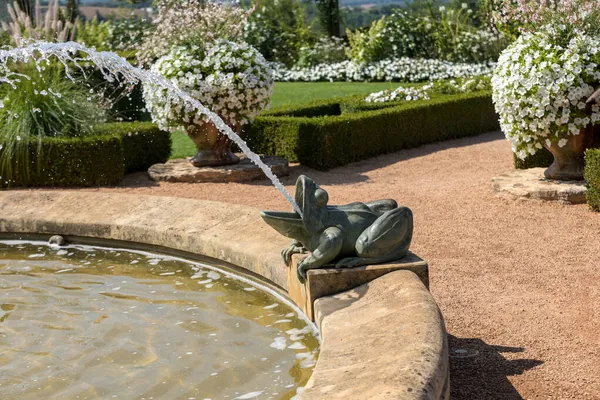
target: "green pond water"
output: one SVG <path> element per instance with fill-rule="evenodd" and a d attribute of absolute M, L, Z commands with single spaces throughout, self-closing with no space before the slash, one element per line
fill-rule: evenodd
<path fill-rule="evenodd" d="M 81 246 L 53 248 L 41 243 L 0 241 L 0 399 L 291 399 L 300 392 L 310 376 L 318 355 L 318 339 L 313 327 L 282 299 L 255 283 L 197 263 L 149 253 Z"/>

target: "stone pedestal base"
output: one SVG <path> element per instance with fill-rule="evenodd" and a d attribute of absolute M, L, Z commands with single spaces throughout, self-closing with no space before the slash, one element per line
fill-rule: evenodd
<path fill-rule="evenodd" d="M 414 272 L 428 289 L 429 285 L 428 266 L 426 261 L 411 253 L 400 260 L 394 262 L 353 268 L 327 268 L 308 270 L 307 279 L 304 285 L 300 283 L 297 277 L 297 266 L 307 255 L 293 254 L 291 265 L 288 269 L 288 293 L 290 297 L 313 322 L 315 317 L 313 307 L 314 301 L 319 298 L 343 292 L 374 280 L 390 272 L 398 270 L 406 270 Z"/>
<path fill-rule="evenodd" d="M 531 168 L 533 169 L 515 170 L 492 179 L 493 190 L 500 196 L 515 199 L 529 199 L 549 201 L 555 201 L 568 204 L 577 204 L 586 202 L 586 192 L 585 181 L 557 181 L 544 178 L 544 168 Z"/>
<path fill-rule="evenodd" d="M 241 160 L 238 164 L 213 167 L 195 167 L 186 159 L 173 159 L 164 164 L 156 164 L 150 167 L 148 171 L 148 175 L 152 180 L 158 181 L 194 183 L 207 182 L 245 182 L 267 178 L 261 169 L 250 161 L 244 154 L 237 154 Z M 270 156 L 260 157 L 264 163 L 269 166 L 275 175 L 280 176 L 287 176 L 289 173 L 289 164 L 287 160 L 280 157 Z"/>

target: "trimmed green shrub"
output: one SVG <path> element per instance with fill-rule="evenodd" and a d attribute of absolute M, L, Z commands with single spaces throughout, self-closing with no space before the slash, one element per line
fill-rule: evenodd
<path fill-rule="evenodd" d="M 600 149 L 588 149 L 585 153 L 585 157 L 584 178 L 586 182 L 587 192 L 586 191 L 587 202 L 590 208 L 595 211 L 600 211 Z"/>
<path fill-rule="evenodd" d="M 109 123 L 95 128 L 96 132 L 103 135 L 116 135 L 122 139 L 125 172 L 133 172 L 147 169 L 152 165 L 158 163 L 163 163 L 168 160 L 171 153 L 172 142 L 170 133 L 159 129 L 155 124 L 148 122 L 123 122 L 119 123 Z"/>
<path fill-rule="evenodd" d="M 274 111 L 259 116 L 245 131 L 250 147 L 257 152 L 282 156 L 293 162 L 299 162 L 306 166 L 321 170 L 325 170 L 381 154 L 419 146 L 423 144 L 479 134 L 499 129 L 498 119 L 493 106 L 489 91 L 469 94 L 449 95 L 428 100 L 399 103 L 388 107 L 371 110 L 351 112 L 357 109 L 350 104 L 356 99 L 331 101 L 326 107 L 325 102 L 314 105 L 285 110 L 287 115 Z M 323 115 L 323 110 L 334 110 L 337 104 L 341 111 L 341 115 Z"/>
<path fill-rule="evenodd" d="M 513 152 L 513 156 L 515 169 L 520 169 L 539 168 L 537 167 L 545 168 L 549 167 L 553 162 L 554 158 L 551 152 L 545 148 L 537 151 L 534 155 L 529 155 L 523 160 L 519 159 Z"/>
<path fill-rule="evenodd" d="M 109 185 L 118 183 L 124 174 L 123 160 L 123 150 L 120 138 L 113 136 L 90 136 L 79 138 L 43 138 L 39 150 L 37 142 L 29 142 L 29 161 L 32 165 L 28 173 L 20 169 L 12 181 L 8 182 L 2 179 L 0 183 L 0 187 L 23 186 L 90 186 Z"/>
<path fill-rule="evenodd" d="M 29 143 L 29 161 L 31 165 L 28 173 L 19 167 L 15 178 L 8 183 L 4 177 L 0 178 L 0 188 L 10 187 L 55 186 L 93 186 L 110 185 L 118 183 L 125 172 L 144 170 L 156 163 L 167 162 L 171 152 L 171 136 L 169 132 L 161 131 L 155 124 L 143 122 L 129 122 L 127 123 L 109 123 L 94 128 L 95 136 L 68 138 L 43 138 L 40 144 L 37 140 Z M 3 150 L 0 141 L 0 156 Z"/>
<path fill-rule="evenodd" d="M 304 117 L 309 118 L 327 116 L 341 115 L 342 113 L 340 99 L 328 99 L 324 100 L 316 101 L 307 105 L 297 106 L 287 106 L 278 108 L 274 110 L 262 113 L 261 116 L 297 117 Z"/>

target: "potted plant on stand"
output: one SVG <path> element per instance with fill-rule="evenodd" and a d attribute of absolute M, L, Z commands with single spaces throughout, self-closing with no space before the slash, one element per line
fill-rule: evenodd
<path fill-rule="evenodd" d="M 162 75 L 222 118 L 225 123 L 237 133 L 261 111 L 269 106 L 273 87 L 272 71 L 263 56 L 254 48 L 244 43 L 237 43 L 225 40 L 219 40 L 199 46 L 179 46 L 172 49 L 170 53 L 158 59 L 150 70 Z M 144 85 L 144 99 L 154 121 L 163 129 L 183 129 L 196 145 L 198 152 L 191 160 L 192 164 L 198 167 L 227 165 L 239 162 L 239 158 L 232 153 L 230 139 L 221 133 L 205 114 L 197 113 L 193 107 L 177 98 L 167 98 L 165 90 L 149 83 Z"/>
<path fill-rule="evenodd" d="M 521 160 L 545 147 L 554 155 L 554 162 L 545 172 L 546 178 L 560 180 L 583 180 L 583 156 L 586 148 L 595 146 L 599 132 L 600 108 L 593 95 L 600 83 L 600 3 L 587 0 L 557 0 L 551 8 L 535 0 L 515 5 L 507 0 L 501 11 L 499 21 L 508 18 L 513 24 L 516 20 L 522 24 L 520 37 L 502 53 L 492 79 L 493 98 L 503 131 L 512 144 L 513 150 Z"/>

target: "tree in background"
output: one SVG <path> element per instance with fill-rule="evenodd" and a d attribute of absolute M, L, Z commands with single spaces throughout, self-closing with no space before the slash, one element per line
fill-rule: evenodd
<path fill-rule="evenodd" d="M 79 16 L 79 1 L 77 0 L 66 0 L 65 17 L 66 21 L 67 21 L 71 23 L 75 23 Z"/>
<path fill-rule="evenodd" d="M 317 0 L 317 5 L 319 13 L 319 18 L 322 26 L 329 36 L 334 37 L 340 37 L 340 19 L 339 0 Z"/>
<path fill-rule="evenodd" d="M 306 26 L 304 8 L 299 0 L 258 0 L 254 5 L 254 10 L 250 15 L 245 30 L 245 40 L 260 51 L 267 60 L 280 62 L 290 66 L 296 62 L 301 48 L 310 41 L 310 28 Z"/>

